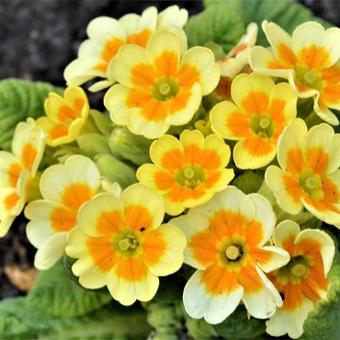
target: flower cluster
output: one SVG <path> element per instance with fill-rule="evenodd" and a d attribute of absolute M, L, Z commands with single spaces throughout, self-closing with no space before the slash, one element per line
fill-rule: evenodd
<path fill-rule="evenodd" d="M 340 137 L 329 124 L 338 125 L 337 111 L 340 107 L 340 49 L 336 44 L 340 39 L 340 28 L 325 29 L 318 23 L 308 22 L 297 27 L 291 36 L 274 23 L 264 21 L 262 27 L 271 47 L 256 46 L 257 25 L 252 23 L 235 47 L 216 60 L 212 49 L 200 46 L 188 47 L 184 29 L 188 15 L 184 9 L 172 6 L 158 14 L 155 8 L 146 9 L 141 15 L 129 14 L 117 20 L 109 17 L 96 18 L 89 23 L 87 33 L 89 38 L 80 45 L 77 59 L 67 66 L 64 74 L 68 86 L 62 96 L 51 92 L 45 103 L 46 116 L 18 124 L 12 143 L 12 153 L 0 152 L 0 232 L 3 236 L 29 200 L 25 210 L 28 240 L 37 248 L 34 265 L 41 270 L 49 269 L 64 255 L 73 258 L 72 272 L 86 289 L 107 288 L 113 299 L 124 305 L 131 305 L 137 300 L 145 302 L 154 298 L 160 284 L 159 277 L 176 273 L 185 264 L 195 270 L 183 289 L 183 305 L 188 315 L 195 319 L 204 318 L 208 324 L 219 324 L 229 317 L 242 301 L 250 317 L 266 320 L 266 333 L 275 336 L 287 335 L 294 339 L 302 335 L 304 322 L 319 300 L 325 299 L 330 285 L 327 275 L 332 266 L 335 246 L 328 232 L 340 227 Z M 85 91 L 79 85 L 98 77 L 103 79 L 91 86 L 90 91 L 106 90 L 103 101 L 109 114 L 91 110 Z M 255 169 L 261 178 L 256 190 L 247 190 L 247 177 Z M 313 101 L 312 112 L 305 112 L 301 101 Z M 309 217 L 300 224 L 302 214 Z M 319 222 L 320 229 L 315 228 L 315 221 Z"/>

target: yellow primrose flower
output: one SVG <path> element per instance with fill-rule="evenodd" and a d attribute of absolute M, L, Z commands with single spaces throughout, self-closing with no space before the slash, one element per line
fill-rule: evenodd
<path fill-rule="evenodd" d="M 285 211 L 294 215 L 299 213 L 303 206 L 314 215 L 327 223 L 332 224 L 340 228 L 340 170 L 338 169 L 340 164 L 340 155 L 339 151 L 340 141 L 340 134 L 334 134 L 334 130 L 327 124 L 325 123 L 312 127 L 308 132 L 306 125 L 302 119 L 296 119 L 293 123 L 286 128 L 281 137 L 278 143 L 278 161 L 281 168 L 274 166 L 269 166 L 266 171 L 265 176 L 266 183 L 273 192 L 280 207 Z"/>
<path fill-rule="evenodd" d="M 62 97 L 56 93 L 51 92 L 45 102 L 45 110 L 47 117 L 42 117 L 37 120 L 37 124 L 43 129 L 47 136 L 47 144 L 54 147 L 55 146 L 72 142 L 79 136 L 81 128 L 82 128 L 86 121 L 90 110 L 87 95 L 80 87 L 68 87 L 64 92 L 64 97 Z"/>
<path fill-rule="evenodd" d="M 289 124 L 296 116 L 296 96 L 287 83 L 283 83 L 275 84 L 273 80 L 269 77 L 255 73 L 248 75 L 243 73 L 236 77 L 232 83 L 231 92 L 231 97 L 234 102 L 224 101 L 219 103 L 213 107 L 210 114 L 211 126 L 213 131 L 219 134 L 224 138 L 238 141 L 235 146 L 233 152 L 233 156 L 236 166 L 241 169 L 253 169 L 263 167 L 272 161 L 276 154 L 276 147 L 277 141 L 285 126 Z"/>
<path fill-rule="evenodd" d="M 218 61 L 220 68 L 221 72 L 221 76 L 226 77 L 232 79 L 242 71 L 244 67 L 248 65 L 248 61 L 251 49 L 255 45 L 258 31 L 258 27 L 256 23 L 250 23 L 247 28 L 247 32 L 231 50 L 224 59 Z"/>
<path fill-rule="evenodd" d="M 45 144 L 45 137 L 43 132 L 40 127 L 36 125 L 33 119 L 28 119 L 27 122 L 20 122 L 16 127 L 12 141 L 12 152 L 0 151 L 0 237 L 5 236 L 14 220 L 21 212 L 25 204 L 30 191 L 30 186 L 31 182 L 35 176 L 39 165 L 43 155 Z"/>
<path fill-rule="evenodd" d="M 94 162 L 88 158 L 80 155 L 76 155 L 68 158 L 64 164 L 60 164 L 54 165 L 45 170 L 40 179 L 40 191 L 43 199 L 36 200 L 30 203 L 25 210 L 25 215 L 30 221 L 27 226 L 27 235 L 29 240 L 38 250 L 35 257 L 35 265 L 38 269 L 43 270 L 48 269 L 54 265 L 64 253 L 68 234 L 77 224 L 77 216 L 79 208 L 93 197 L 97 191 L 100 185 L 100 174 Z"/>
<path fill-rule="evenodd" d="M 184 288 L 183 299 L 185 310 L 193 318 L 198 319 L 203 317 L 209 324 L 218 324 L 227 318 L 237 307 L 242 300 L 249 314 L 255 318 L 265 319 L 273 315 L 277 307 L 282 306 L 282 299 L 274 286 L 264 273 L 270 272 L 286 264 L 290 260 L 287 252 L 277 247 L 265 245 L 271 237 L 275 227 L 275 215 L 269 201 L 259 194 L 246 195 L 235 187 L 229 186 L 223 191 L 215 195 L 209 202 L 204 205 L 191 209 L 188 214 L 174 219 L 170 221 L 181 228 L 187 238 L 188 243 L 184 256 L 184 262 L 197 269 Z"/>
<path fill-rule="evenodd" d="M 126 125 L 134 134 L 141 134 L 150 139 L 161 137 L 172 125 L 182 125 L 188 123 L 201 104 L 202 96 L 211 93 L 217 85 L 219 80 L 219 69 L 215 61 L 213 52 L 207 48 L 201 47 L 193 47 L 182 54 L 180 40 L 177 34 L 167 31 L 159 31 L 154 34 L 148 42 L 145 49 L 135 45 L 127 45 L 122 47 L 111 63 L 111 70 L 116 80 L 121 83 L 113 86 L 108 90 L 104 98 L 104 104 L 110 112 L 112 121 L 119 125 Z"/>
<path fill-rule="evenodd" d="M 137 177 L 142 184 L 144 184 L 163 195 L 165 202 L 165 212 L 171 215 L 177 215 L 182 212 L 185 208 L 190 208 L 206 202 L 217 192 L 223 190 L 234 177 L 234 173 L 232 169 L 225 169 L 230 159 L 230 149 L 221 138 L 213 134 L 210 135 L 205 138 L 201 132 L 197 130 L 192 131 L 186 130 L 180 135 L 180 140 L 170 135 L 164 135 L 158 140 L 153 142 L 150 148 L 150 156 L 154 164 L 144 164 L 137 170 Z"/>
<path fill-rule="evenodd" d="M 124 305 L 132 305 L 136 300 L 149 301 L 155 295 L 159 285 L 158 276 L 164 276 L 174 273 L 181 267 L 183 260 L 183 253 L 186 243 L 184 235 L 177 227 L 171 224 L 161 224 L 164 217 L 164 205 L 162 197 L 140 184 L 136 184 L 126 188 L 118 199 L 110 193 L 99 193 L 93 200 L 84 204 L 78 215 L 78 226 L 70 234 L 66 251 L 69 256 L 79 259 L 72 266 L 73 273 L 79 277 L 79 281 L 85 288 L 94 289 L 107 286 L 113 298 Z"/>
<path fill-rule="evenodd" d="M 254 71 L 273 76 L 288 79 L 291 86 L 301 97 L 305 98 L 310 97 L 314 97 L 314 110 L 321 118 L 331 124 L 336 125 L 339 123 L 338 118 L 330 109 L 340 110 L 340 66 L 339 62 L 340 54 L 340 48 L 338 43 L 340 39 L 340 28 L 334 27 L 325 30 L 323 26 L 316 22 L 307 22 L 300 25 L 296 28 L 291 36 L 287 33 L 279 26 L 271 22 L 264 21 L 262 26 L 267 38 L 271 45 L 272 49 L 267 49 L 263 47 L 257 46 L 252 49 L 250 57 L 250 64 Z"/>
<path fill-rule="evenodd" d="M 296 222 L 289 220 L 285 220 L 280 223 L 275 230 L 274 235 L 274 239 L 275 245 L 285 249 L 290 255 L 290 262 L 283 267 L 269 274 L 270 278 L 283 297 L 283 306 L 277 309 L 276 313 L 266 323 L 266 332 L 273 336 L 281 336 L 287 333 L 292 338 L 299 338 L 303 333 L 303 325 L 308 316 L 309 312 L 313 310 L 315 303 L 319 300 L 326 297 L 327 290 L 329 286 L 326 276 L 331 267 L 335 250 L 334 243 L 331 238 L 326 232 L 315 229 L 305 229 L 301 232 L 299 226 Z"/>
<path fill-rule="evenodd" d="M 141 15 L 132 14 L 128 14 L 117 20 L 113 18 L 103 16 L 94 19 L 88 24 L 87 31 L 88 39 L 81 44 L 78 53 L 78 58 L 69 64 L 64 72 L 64 76 L 69 86 L 77 86 L 97 77 L 103 78 L 103 80 L 99 81 L 89 88 L 95 92 L 105 88 L 111 86 L 115 80 L 109 70 L 109 66 L 112 59 L 117 53 L 120 47 L 129 44 L 134 44 L 145 47 L 150 37 L 155 31 L 165 29 L 180 29 L 187 23 L 188 13 L 185 9 L 181 9 L 175 5 L 169 7 L 158 14 L 156 7 L 147 8 Z"/>

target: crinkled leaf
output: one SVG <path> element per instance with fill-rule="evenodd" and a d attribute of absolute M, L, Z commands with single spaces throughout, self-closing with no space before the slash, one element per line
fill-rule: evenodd
<path fill-rule="evenodd" d="M 224 4 L 221 3 L 217 5 L 209 7 L 205 10 L 197 15 L 191 16 L 185 28 L 187 34 L 189 46 L 204 45 L 209 42 L 213 42 L 222 46 L 225 52 L 228 52 L 238 41 L 245 32 L 245 26 L 240 15 L 239 15 L 232 9 L 228 9 Z"/>
<path fill-rule="evenodd" d="M 67 316 L 71 317 L 85 314 L 97 309 L 110 302 L 112 299 L 110 295 L 88 290 L 82 287 L 72 280 L 70 276 L 65 271 L 61 263 L 59 263 L 49 270 L 40 272 L 38 279 L 32 290 L 28 296 L 27 300 L 31 307 L 53 316 Z"/>
<path fill-rule="evenodd" d="M 247 312 L 243 306 L 239 306 L 226 320 L 221 323 L 214 326 L 214 328 L 221 337 L 228 339 L 238 340 L 241 339 L 254 339 L 259 336 L 263 335 L 265 332 L 265 324 L 263 320 L 256 319 L 252 318 L 248 319 Z"/>
<path fill-rule="evenodd" d="M 313 16 L 312 12 L 300 4 L 299 4 L 292 0 L 280 0 L 276 1 L 270 0 L 222 0 L 224 1 L 216 0 L 205 0 L 206 10 L 211 12 L 211 8 L 217 8 L 224 13 L 225 16 L 236 15 L 240 18 L 244 25 L 246 26 L 251 22 L 255 22 L 261 26 L 262 20 L 267 20 L 272 21 L 283 27 L 287 31 L 291 33 L 296 26 L 304 22 L 311 20 L 315 20 L 321 22 L 324 26 L 329 26 L 329 23 L 317 17 Z M 264 34 L 260 28 L 258 37 L 257 44 L 264 45 L 268 45 L 267 41 Z"/>
<path fill-rule="evenodd" d="M 0 339 L 7 339 L 15 340 L 28 339 L 47 339 L 45 340 L 74 339 L 78 340 L 85 339 L 96 339 L 100 340 L 109 339 L 145 339 L 150 331 L 150 327 L 146 321 L 146 313 L 137 307 L 131 308 L 124 308 L 115 303 L 112 303 L 100 309 L 79 317 L 57 317 L 49 315 L 45 311 L 32 306 L 30 302 L 27 298 L 17 298 L 6 300 L 0 303 Z"/>
<path fill-rule="evenodd" d="M 239 188 L 240 190 L 247 194 L 257 192 L 260 188 L 263 182 L 264 177 L 264 173 L 261 171 L 255 171 L 247 170 L 238 176 L 233 180 L 232 184 Z"/>
<path fill-rule="evenodd" d="M 20 121 L 24 121 L 28 117 L 37 118 L 45 114 L 43 105 L 49 91 L 62 92 L 62 90 L 47 83 L 39 82 L 33 82 L 16 79 L 8 79 L 0 81 L 0 149 L 10 150 L 11 142 L 15 127 Z"/>
<path fill-rule="evenodd" d="M 299 339 L 304 340 L 316 339 L 321 340 L 334 340 L 339 338 L 340 310 L 340 256 L 338 253 L 328 276 L 331 281 L 331 287 L 327 295 L 327 299 L 318 303 L 314 311 L 309 316 L 304 325 L 304 335 Z"/>

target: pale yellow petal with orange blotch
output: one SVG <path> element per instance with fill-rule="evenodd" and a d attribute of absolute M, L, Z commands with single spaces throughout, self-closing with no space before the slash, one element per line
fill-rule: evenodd
<path fill-rule="evenodd" d="M 295 239 L 295 244 L 298 244 L 302 242 L 307 242 L 311 241 L 313 242 L 309 249 L 315 251 L 315 246 L 314 241 L 319 245 L 319 249 L 322 259 L 323 263 L 324 275 L 326 276 L 331 268 L 332 264 L 334 258 L 335 250 L 334 242 L 330 235 L 324 231 L 316 229 L 304 229 L 299 233 Z"/>
<path fill-rule="evenodd" d="M 45 241 L 37 251 L 35 256 L 34 263 L 35 267 L 41 270 L 46 270 L 50 268 L 64 255 L 67 237 L 67 232 L 60 232 L 53 235 Z"/>
<path fill-rule="evenodd" d="M 214 132 L 226 139 L 237 140 L 242 139 L 246 137 L 250 134 L 250 124 L 248 115 L 241 110 L 234 104 L 228 101 L 224 101 L 215 105 L 210 112 L 210 117 L 211 127 Z"/>
<path fill-rule="evenodd" d="M 136 176 L 139 182 L 161 193 L 165 193 L 169 191 L 175 184 L 175 180 L 171 172 L 160 168 L 153 164 L 147 163 L 140 166 L 137 171 Z"/>
<path fill-rule="evenodd" d="M 21 163 L 14 155 L 9 152 L 4 151 L 0 151 L 0 186 L 1 188 L 8 187 L 16 187 L 18 179 L 23 168 Z"/>
<path fill-rule="evenodd" d="M 264 246 L 261 248 L 261 252 L 259 255 L 257 262 L 261 270 L 266 273 L 269 273 L 277 269 L 282 267 L 288 263 L 290 259 L 290 257 L 289 253 L 285 250 L 278 247 L 268 246 Z"/>
<path fill-rule="evenodd" d="M 121 201 L 112 194 L 110 193 L 100 193 L 94 197 L 91 201 L 84 203 L 80 209 L 78 215 L 78 224 L 81 231 L 91 237 L 98 237 L 110 235 L 116 232 L 125 225 L 124 216 L 124 207 Z"/>
<path fill-rule="evenodd" d="M 265 180 L 268 187 L 272 190 L 275 197 L 280 207 L 285 211 L 291 214 L 296 215 L 301 211 L 302 207 L 301 199 L 302 195 L 302 191 L 297 181 L 286 174 L 283 170 L 276 166 L 271 165 L 266 169 L 265 176 Z"/>
<path fill-rule="evenodd" d="M 67 206 L 78 209 L 81 204 L 92 197 L 96 192 L 100 185 L 100 174 L 94 162 L 90 159 L 81 155 L 74 155 L 76 156 L 69 157 L 64 164 L 60 164 L 54 165 L 45 170 L 40 180 L 40 190 L 44 199 L 55 201 L 62 202 Z"/>
<path fill-rule="evenodd" d="M 74 60 L 65 68 L 63 76 L 66 81 L 67 86 L 79 86 L 88 81 L 96 77 L 102 77 L 106 74 L 101 70 L 95 69 L 94 66 L 101 63 L 101 59 L 96 56 L 92 56 L 94 57 L 78 58 Z"/>
<path fill-rule="evenodd" d="M 76 214 L 67 207 L 58 202 L 42 200 L 37 200 L 28 204 L 25 210 L 25 217 L 30 220 L 27 225 L 26 233 L 29 240 L 37 249 L 53 234 L 59 232 L 70 231 L 76 224 Z"/>
<path fill-rule="evenodd" d="M 14 134 L 12 142 L 12 152 L 20 161 L 24 168 L 28 169 L 33 177 L 37 170 L 41 160 L 43 156 L 45 145 L 45 135 L 42 129 L 37 125 L 33 119 L 29 118 L 26 122 L 21 122 L 17 124 Z"/>
<path fill-rule="evenodd" d="M 298 118 L 285 128 L 278 141 L 277 148 L 277 155 L 278 161 L 282 169 L 295 174 L 300 173 L 304 166 L 303 153 L 304 146 L 307 135 L 307 127 L 305 123 L 302 119 Z"/>
<path fill-rule="evenodd" d="M 164 169 L 171 170 L 176 170 L 180 168 L 184 165 L 185 160 L 184 159 L 184 150 L 179 140 L 173 136 L 169 135 L 164 135 L 157 140 L 152 143 L 150 147 L 150 157 L 153 163 L 157 166 Z"/>
<path fill-rule="evenodd" d="M 238 168 L 243 169 L 255 169 L 260 168 L 268 164 L 275 158 L 276 152 L 275 143 L 270 140 L 265 140 L 261 138 L 257 137 L 253 137 L 245 140 L 238 141 L 233 150 L 233 158 L 235 163 Z"/>
<path fill-rule="evenodd" d="M 247 289 L 245 286 L 245 290 L 242 299 L 249 314 L 255 318 L 264 319 L 273 316 L 277 308 L 282 306 L 282 300 L 279 293 L 275 287 L 272 283 L 262 271 L 256 265 L 255 269 L 258 277 L 254 280 L 259 280 L 259 284 L 257 289 Z"/>
<path fill-rule="evenodd" d="M 25 193 L 18 190 L 17 189 L 19 185 L 22 187 L 26 185 L 25 179 L 21 178 L 23 177 L 21 174 L 18 184 L 17 188 L 13 188 L 9 187 L 1 189 L 0 194 L 0 219 L 4 219 L 10 215 L 14 216 L 18 216 L 22 210 L 24 206 L 25 202 Z M 20 181 L 23 184 L 19 184 Z"/>
<path fill-rule="evenodd" d="M 69 130 L 67 125 L 63 123 L 56 123 L 51 120 L 47 117 L 41 117 L 37 119 L 37 125 L 38 125 L 42 128 L 46 135 L 46 143 L 52 147 L 57 146 L 61 144 L 64 144 L 69 143 L 73 141 L 74 136 L 69 135 Z"/>
<path fill-rule="evenodd" d="M 283 67 L 280 68 L 291 68 L 297 63 L 297 59 L 292 48 L 294 39 L 278 25 L 272 22 L 269 22 L 265 20 L 262 24 L 262 28 L 265 33 L 268 40 L 273 49 L 276 59 Z M 278 68 L 280 67 L 273 67 L 276 65 L 267 65 L 267 68 Z"/>
<path fill-rule="evenodd" d="M 51 92 L 45 102 L 45 109 L 47 117 L 54 122 L 59 123 L 64 123 L 68 125 L 77 118 L 81 118 L 86 119 L 89 112 L 89 105 L 88 100 L 86 94 L 83 89 L 79 87 L 74 87 L 72 86 L 65 89 L 63 97 L 56 93 Z"/>
<path fill-rule="evenodd" d="M 267 48 L 260 46 L 254 46 L 250 52 L 249 59 L 249 63 L 253 71 L 257 72 L 264 75 L 282 78 L 287 79 L 293 76 L 293 71 L 289 69 L 289 67 L 285 65 L 276 58 L 275 57 L 271 48 Z"/>
<path fill-rule="evenodd" d="M 190 316 L 195 319 L 204 318 L 209 324 L 216 324 L 220 323 L 224 320 L 236 309 L 240 302 L 244 291 L 242 286 L 238 284 L 234 278 L 232 273 L 222 269 L 215 268 L 211 268 L 209 277 L 206 272 L 204 272 L 199 270 L 194 273 L 185 286 L 183 294 L 183 301 L 185 309 Z"/>
<path fill-rule="evenodd" d="M 317 115 L 323 120 L 332 125 L 337 125 L 339 124 L 339 120 L 335 113 L 332 111 L 327 107 L 323 105 L 321 106 L 319 102 L 319 99 L 317 99 L 321 97 L 317 95 L 316 100 L 314 100 L 314 106 L 313 108 Z M 332 106 L 334 105 L 330 105 L 330 107 Z"/>
<path fill-rule="evenodd" d="M 148 301 L 152 299 L 156 293 L 159 285 L 159 281 L 158 277 L 152 274 L 144 263 L 140 260 L 131 258 L 125 260 L 121 259 L 112 270 L 108 273 L 107 280 L 107 286 L 112 297 L 123 305 L 128 306 L 133 304 L 136 300 L 143 301 Z"/>
<path fill-rule="evenodd" d="M 303 326 L 304 322 L 307 318 L 309 313 L 314 309 L 314 304 L 309 300 L 305 298 L 302 303 L 300 307 L 293 311 L 286 310 L 279 308 L 276 312 L 266 323 L 266 332 L 272 336 L 278 337 L 283 335 L 288 334 L 290 338 L 295 339 L 299 338 L 303 333 Z"/>
<path fill-rule="evenodd" d="M 128 226 L 135 230 L 139 230 L 139 228 L 143 227 L 147 229 L 155 229 L 162 223 L 164 216 L 164 204 L 160 195 L 142 184 L 135 184 L 130 186 L 125 190 L 123 192 L 120 197 L 125 207 L 125 218 Z"/>
<path fill-rule="evenodd" d="M 162 113 L 164 111 L 159 111 L 155 110 L 149 111 L 147 116 L 144 115 L 143 109 L 135 108 L 131 108 L 124 112 L 127 114 L 127 126 L 129 130 L 135 134 L 139 135 L 143 135 L 145 137 L 149 139 L 155 139 L 160 137 L 166 133 L 171 125 L 160 119 L 152 119 L 153 114 L 158 115 L 158 113 Z M 150 112 L 152 116 L 149 116 Z"/>
<path fill-rule="evenodd" d="M 215 61 L 214 55 L 210 49 L 203 47 L 196 46 L 196 47 L 191 48 L 184 53 L 181 60 L 181 67 L 184 68 L 187 66 L 191 67 L 195 67 L 199 73 L 199 81 L 201 85 L 202 89 L 202 95 L 206 95 L 210 93 L 215 89 L 218 84 L 220 77 L 220 70 L 218 65 Z"/>
<path fill-rule="evenodd" d="M 202 215 L 195 215 L 190 213 L 189 210 L 189 214 L 178 217 L 170 220 L 170 223 L 175 225 L 181 229 L 185 236 L 187 240 L 187 246 L 184 252 L 184 263 L 185 263 L 197 269 L 203 270 L 213 263 L 214 255 L 212 251 L 213 247 L 210 242 L 205 239 L 206 234 L 205 232 L 209 225 L 209 219 Z"/>
<path fill-rule="evenodd" d="M 169 31 L 160 31 L 153 35 L 152 35 L 147 44 L 145 49 L 147 56 L 147 61 L 152 62 L 155 67 L 158 76 L 175 76 L 178 71 L 179 67 L 179 63 L 181 50 L 180 41 L 176 34 Z"/>
<path fill-rule="evenodd" d="M 109 73 L 112 74 L 113 78 L 123 85 L 130 88 L 150 86 L 154 83 L 156 74 L 153 66 L 148 59 L 146 51 L 142 47 L 135 45 L 123 45 L 119 50 L 117 54 L 110 64 L 109 69 Z"/>
<path fill-rule="evenodd" d="M 81 231 L 79 227 L 75 227 L 68 235 L 67 245 L 65 251 L 70 256 L 78 259 L 72 266 L 72 270 L 75 275 L 79 277 L 79 283 L 86 288 L 91 289 L 96 289 L 104 287 L 106 284 L 108 271 L 106 271 L 97 266 L 96 264 L 98 260 L 91 257 L 91 253 L 88 246 L 88 239 L 85 234 Z M 97 252 L 98 254 L 102 252 L 102 246 L 101 251 Z"/>
<path fill-rule="evenodd" d="M 188 12 L 185 8 L 180 8 L 176 5 L 173 5 L 168 7 L 158 14 L 157 27 L 160 28 L 167 28 L 172 26 L 182 28 L 180 27 L 184 27 L 188 19 Z"/>
<path fill-rule="evenodd" d="M 292 220 L 282 220 L 276 227 L 274 231 L 273 237 L 274 243 L 277 246 L 283 248 L 284 246 L 285 241 L 290 240 L 295 240 L 297 236 L 300 232 L 300 228 L 299 224 Z"/>
<path fill-rule="evenodd" d="M 270 77 L 258 74 L 259 73 L 251 73 L 250 75 L 246 74 L 241 74 L 237 76 L 234 80 L 232 84 L 231 91 L 231 96 L 233 100 L 238 107 L 243 109 L 247 113 L 260 113 L 267 112 L 269 104 L 269 100 L 272 89 L 275 85 L 273 80 Z"/>
<path fill-rule="evenodd" d="M 337 43 L 340 38 L 340 29 L 335 27 L 325 30 L 323 26 L 316 22 L 307 22 L 300 25 L 293 31 L 292 38 L 292 47 L 300 62 L 313 69 L 319 69 L 328 68 L 335 64 L 340 59 L 340 48 Z"/>
<path fill-rule="evenodd" d="M 158 228 L 149 233 L 145 233 L 143 243 L 143 252 L 140 256 L 148 266 L 151 273 L 158 276 L 165 276 L 173 273 L 179 270 L 183 262 L 183 253 L 186 246 L 186 239 L 182 231 L 177 226 L 170 224 L 163 224 Z"/>
<path fill-rule="evenodd" d="M 321 175 L 326 174 L 331 174 L 339 168 L 340 164 L 340 134 L 335 134 L 333 128 L 327 124 L 323 123 L 312 127 L 308 132 L 305 144 L 305 149 L 306 159 L 307 165 L 317 173 Z"/>

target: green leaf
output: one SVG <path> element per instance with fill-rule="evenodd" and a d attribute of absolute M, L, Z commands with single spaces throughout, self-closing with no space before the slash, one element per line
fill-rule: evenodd
<path fill-rule="evenodd" d="M 47 83 L 39 82 L 33 82 L 16 79 L 8 79 L 0 81 L 0 149 L 10 150 L 11 142 L 16 125 L 21 121 L 25 121 L 27 117 L 37 118 L 45 114 L 43 106 L 45 99 L 50 91 L 61 92 L 63 91 Z"/>
<path fill-rule="evenodd" d="M 70 340 L 95 339 L 101 340 L 108 339 L 112 340 L 125 339 L 146 339 L 151 329 L 146 320 L 146 313 L 138 307 L 130 308 L 125 308 L 115 303 L 112 303 L 100 309 L 79 317 L 58 317 L 52 316 L 37 308 L 32 306 L 27 298 L 15 298 L 6 300 L 0 303 L 0 338 L 3 339 L 19 340 L 24 339 L 40 339 L 53 340 L 66 339 Z"/>
<path fill-rule="evenodd" d="M 227 18 L 231 15 L 237 15 L 246 27 L 250 22 L 255 22 L 260 26 L 263 20 L 267 20 L 275 22 L 291 34 L 295 27 L 302 23 L 310 20 L 314 20 L 320 22 L 325 26 L 329 26 L 329 23 L 319 18 L 314 16 L 310 10 L 292 0 L 223 0 L 205 0 L 206 11 L 212 11 L 212 8 L 218 8 Z M 258 37 L 257 44 L 264 45 L 269 45 L 262 30 L 260 28 Z"/>
<path fill-rule="evenodd" d="M 304 335 L 299 339 L 304 340 L 318 339 L 319 340 L 331 340 L 339 338 L 340 310 L 340 256 L 338 253 L 328 276 L 331 281 L 331 287 L 327 295 L 327 299 L 322 301 L 317 304 L 315 309 L 309 316 L 304 325 Z"/>
<path fill-rule="evenodd" d="M 239 306 L 225 321 L 221 323 L 214 326 L 214 330 L 215 329 L 219 335 L 227 339 L 231 339 L 235 340 L 242 339 L 254 339 L 258 336 L 264 335 L 265 331 L 265 325 L 264 320 L 255 319 L 253 318 L 248 319 L 247 312 L 244 306 Z"/>
<path fill-rule="evenodd" d="M 263 182 L 264 177 L 264 173 L 261 171 L 256 171 L 246 170 L 241 174 L 234 179 L 232 183 L 234 185 L 240 189 L 242 191 L 247 194 L 257 192 L 260 188 Z"/>
<path fill-rule="evenodd" d="M 35 309 L 53 316 L 68 316 L 70 317 L 82 315 L 100 308 L 112 300 L 111 295 L 85 289 L 75 282 L 72 279 L 65 271 L 62 264 L 59 263 L 49 270 L 40 272 L 38 279 L 32 290 L 28 296 L 27 301 L 31 307 Z"/>
<path fill-rule="evenodd" d="M 188 39 L 189 46 L 204 45 L 209 42 L 213 42 L 222 46 L 225 52 L 228 52 L 238 41 L 245 32 L 245 26 L 240 15 L 239 15 L 232 9 L 229 10 L 223 3 L 209 7 L 205 10 L 197 15 L 191 16 L 185 28 Z"/>

